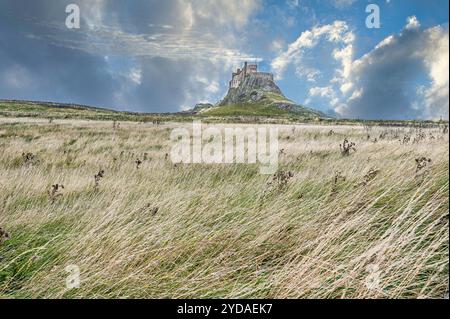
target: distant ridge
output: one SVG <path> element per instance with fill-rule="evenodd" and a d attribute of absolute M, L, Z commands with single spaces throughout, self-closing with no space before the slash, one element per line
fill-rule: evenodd
<path fill-rule="evenodd" d="M 125 111 L 120 111 L 72 103 L 46 102 L 11 99 L 0 99 L 0 118 L 33 118 L 46 119 L 50 121 L 58 119 L 73 119 L 115 121 L 127 121 L 157 124 L 171 122 L 184 122 L 199 119 L 222 123 L 287 123 L 291 122 L 302 123 L 317 123 L 357 125 L 380 125 L 388 127 L 433 127 L 448 126 L 448 120 L 435 121 L 431 120 L 376 120 L 342 119 L 319 117 L 312 117 L 311 112 L 307 110 L 305 115 L 301 113 L 288 111 L 278 107 L 259 103 L 249 103 L 241 105 L 228 105 L 220 106 L 204 103 L 191 110 L 174 113 L 140 113 Z"/>
<path fill-rule="evenodd" d="M 50 120 L 57 119 L 77 119 L 96 120 L 119 121 L 125 121 L 148 122 L 160 123 L 163 118 L 167 120 L 185 120 L 189 114 L 179 113 L 141 113 L 125 111 L 121 111 L 73 103 L 47 102 L 43 101 L 8 99 L 0 99 L 0 117 L 16 117 L 45 118 Z"/>
<path fill-rule="evenodd" d="M 5 99 L 0 99 L 0 103 L 11 103 L 20 104 L 37 105 L 46 106 L 54 108 L 64 108 L 81 109 L 85 109 L 100 110 L 112 112 L 122 112 L 102 107 L 97 107 L 79 104 L 71 103 L 67 103 L 51 102 L 45 101 L 27 100 Z"/>

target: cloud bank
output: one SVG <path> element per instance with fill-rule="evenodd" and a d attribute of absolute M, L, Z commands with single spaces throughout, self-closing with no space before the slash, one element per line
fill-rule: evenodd
<path fill-rule="evenodd" d="M 0 98 L 35 99 L 62 101 L 148 112 L 170 112 L 193 106 L 197 101 L 218 100 L 219 85 L 225 86 L 230 69 L 245 60 L 255 60 L 255 56 L 242 51 L 238 30 L 247 24 L 252 14 L 258 11 L 261 4 L 259 0 L 171 0 L 167 1 L 135 0 L 132 5 L 118 0 L 80 0 L 72 1 L 81 7 L 81 30 L 70 30 L 65 27 L 65 3 L 61 1 L 43 0 L 36 1 L 14 0 L 4 0 L 0 4 Z"/>
<path fill-rule="evenodd" d="M 348 118 L 377 119 L 449 119 L 449 36 L 448 25 L 437 26 L 423 30 L 417 18 L 413 16 L 408 18 L 406 24 L 401 33 L 389 36 L 382 41 L 372 50 L 358 59 L 354 58 L 355 36 L 345 21 L 336 21 L 332 24 L 315 27 L 304 32 L 279 55 L 272 62 L 272 68 L 280 80 L 288 67 L 295 67 L 297 76 L 312 83 L 305 104 L 324 101 L 330 106 L 330 112 Z M 328 60 L 335 62 L 335 70 L 329 81 L 323 82 L 321 87 L 316 85 L 316 75 L 320 74 L 320 70 L 311 69 L 305 55 L 317 46 L 322 41 L 332 44 Z M 323 63 L 316 60 L 316 66 Z"/>
<path fill-rule="evenodd" d="M 344 75 L 340 90 L 344 93 L 343 103 L 334 109 L 344 117 L 395 119 L 412 119 L 423 118 L 430 119 L 449 118 L 449 35 L 448 26 L 439 26 L 423 30 L 415 17 L 411 17 L 403 30 L 400 34 L 388 37 L 378 44 L 373 50 L 362 57 L 352 62 L 348 73 Z M 424 78 L 429 85 L 415 84 Z"/>

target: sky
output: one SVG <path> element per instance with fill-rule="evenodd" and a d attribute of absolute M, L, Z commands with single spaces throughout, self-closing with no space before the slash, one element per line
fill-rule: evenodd
<path fill-rule="evenodd" d="M 448 0 L 284 0 L 129 0 L 0 0 L 0 99 L 19 99 L 74 103 L 138 112 L 175 112 L 191 108 L 198 103 L 215 103 L 225 96 L 232 71 L 247 61 L 258 63 L 259 70 L 273 73 L 279 86 L 287 97 L 300 104 L 323 111 L 339 118 L 378 119 L 449 119 L 449 53 Z M 80 9 L 80 28 L 67 28 L 66 6 L 75 3 Z M 368 4 L 377 4 L 380 15 L 380 28 L 368 28 L 365 21 L 372 12 L 365 12 Z"/>

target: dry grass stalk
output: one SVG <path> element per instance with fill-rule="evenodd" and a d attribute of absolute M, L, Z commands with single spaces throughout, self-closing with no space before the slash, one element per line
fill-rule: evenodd
<path fill-rule="evenodd" d="M 105 172 L 103 169 L 98 170 L 100 171 L 94 176 L 95 185 L 94 183 L 94 189 L 98 189 L 99 185 L 99 184 L 101 180 L 104 176 Z"/>
<path fill-rule="evenodd" d="M 416 173 L 420 172 L 422 170 L 428 166 L 432 161 L 430 158 L 425 157 L 415 158 L 416 166 Z"/>
<path fill-rule="evenodd" d="M 0 244 L 1 244 L 5 241 L 9 239 L 10 239 L 10 237 L 9 233 L 4 230 L 4 229 L 0 227 Z"/>
<path fill-rule="evenodd" d="M 347 138 L 342 142 L 344 143 L 340 144 L 341 154 L 344 156 L 348 156 L 351 154 L 351 150 L 352 151 L 356 152 L 356 144 L 353 142 L 349 142 Z"/>
<path fill-rule="evenodd" d="M 61 193 L 61 189 L 64 189 L 64 186 L 61 184 L 55 184 L 51 186 L 51 190 L 48 191 L 49 199 L 51 203 L 54 203 L 57 198 L 64 195 Z"/>

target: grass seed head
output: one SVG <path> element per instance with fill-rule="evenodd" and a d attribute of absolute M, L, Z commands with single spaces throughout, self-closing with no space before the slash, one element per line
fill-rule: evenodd
<path fill-rule="evenodd" d="M 272 176 L 272 180 L 267 184 L 270 185 L 276 184 L 280 190 L 286 187 L 290 179 L 294 176 L 293 172 L 280 170 Z"/>
<path fill-rule="evenodd" d="M 9 233 L 4 230 L 4 229 L 0 227 L 0 244 L 9 239 L 10 239 L 10 237 Z"/>
<path fill-rule="evenodd" d="M 138 158 L 135 162 L 136 166 L 136 169 L 139 169 L 141 164 L 142 164 L 142 161 L 139 159 Z"/>
<path fill-rule="evenodd" d="M 375 168 L 371 168 L 368 173 L 365 174 L 363 178 L 363 182 L 361 184 L 364 186 L 368 185 L 369 183 L 370 182 L 377 176 L 380 171 L 380 170 Z"/>
<path fill-rule="evenodd" d="M 22 153 L 22 157 L 24 165 L 34 165 L 38 163 L 38 161 L 36 157 L 33 153 L 27 152 L 29 153 Z"/>
<path fill-rule="evenodd" d="M 340 147 L 341 153 L 343 156 L 349 156 L 351 153 L 351 151 L 356 151 L 356 144 L 353 142 L 349 142 L 347 138 L 346 137 L 341 145 L 340 143 Z"/>
<path fill-rule="evenodd" d="M 52 204 L 53 203 L 54 203 L 57 198 L 64 195 L 61 193 L 61 189 L 64 189 L 64 185 L 60 184 L 55 184 L 51 186 L 51 190 L 48 192 L 49 198 Z"/>
<path fill-rule="evenodd" d="M 430 158 L 425 157 L 415 158 L 416 166 L 416 173 L 420 172 L 422 170 L 428 166 L 432 161 Z"/>
<path fill-rule="evenodd" d="M 98 173 L 94 176 L 95 182 L 94 189 L 97 189 L 99 185 L 100 180 L 104 177 L 105 171 L 102 169 L 100 169 Z"/>

